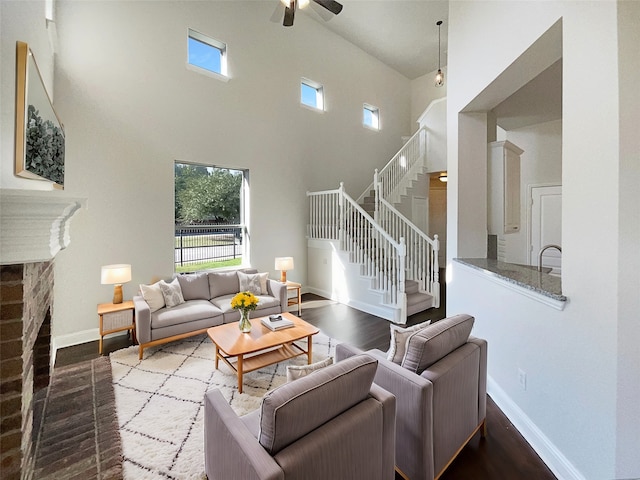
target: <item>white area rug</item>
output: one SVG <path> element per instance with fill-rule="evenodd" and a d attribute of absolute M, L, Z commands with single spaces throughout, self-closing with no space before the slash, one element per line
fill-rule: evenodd
<path fill-rule="evenodd" d="M 305 365 L 307 356 L 302 356 L 243 375 L 243 394 L 238 394 L 236 373 L 221 361 L 218 370 L 214 369 L 214 346 L 205 334 L 145 350 L 144 360 L 138 361 L 138 347 L 130 347 L 110 354 L 118 420 L 122 442 L 124 479 L 204 479 L 203 432 L 204 393 L 210 389 L 218 388 L 239 416 L 258 408 L 263 394 L 286 382 L 286 365 Z M 313 362 L 319 361 L 335 354 L 334 340 L 320 333 L 313 337 Z"/>

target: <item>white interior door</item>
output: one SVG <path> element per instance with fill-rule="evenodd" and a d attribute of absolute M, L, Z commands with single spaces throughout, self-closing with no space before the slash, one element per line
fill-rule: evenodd
<path fill-rule="evenodd" d="M 428 227 L 429 209 L 428 204 L 428 200 L 426 197 L 418 196 L 412 196 L 412 221 L 416 227 L 417 227 L 423 232 L 428 235 L 429 234 Z"/>
<path fill-rule="evenodd" d="M 531 187 L 531 224 L 530 265 L 537 266 L 540 249 L 547 245 L 552 244 L 562 246 L 562 188 L 561 185 Z M 561 253 L 554 249 L 546 249 L 542 259 L 542 266 L 552 268 L 552 274 L 561 275 Z"/>

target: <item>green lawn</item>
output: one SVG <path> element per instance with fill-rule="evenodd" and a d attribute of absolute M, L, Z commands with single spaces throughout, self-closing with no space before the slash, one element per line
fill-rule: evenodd
<path fill-rule="evenodd" d="M 200 235 L 182 236 L 182 248 L 195 247 L 219 246 L 228 245 L 233 245 L 235 240 L 233 234 L 226 235 Z M 179 248 L 181 244 L 181 240 L 179 236 L 175 236 L 175 248 Z"/>
<path fill-rule="evenodd" d="M 213 261 L 202 263 L 192 264 L 180 266 L 176 265 L 175 271 L 178 273 L 190 272 L 208 269 L 214 269 L 241 265 L 243 259 L 239 258 L 227 260 L 221 261 Z"/>

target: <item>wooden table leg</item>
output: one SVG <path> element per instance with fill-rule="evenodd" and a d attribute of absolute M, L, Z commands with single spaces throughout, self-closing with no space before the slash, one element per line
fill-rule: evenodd
<path fill-rule="evenodd" d="M 219 361 L 219 348 L 217 344 L 213 344 L 215 345 L 215 367 L 216 371 L 218 369 Z"/>
<path fill-rule="evenodd" d="M 298 297 L 298 315 L 300 318 L 301 314 L 301 288 L 299 288 L 297 289 Z"/>
<path fill-rule="evenodd" d="M 103 349 L 103 337 L 104 336 L 100 335 L 99 344 L 99 354 L 102 355 Z"/>
<path fill-rule="evenodd" d="M 312 362 L 312 336 L 310 335 L 308 336 L 307 337 L 307 348 L 308 364 L 311 364 Z"/>
<path fill-rule="evenodd" d="M 241 353 L 237 358 L 237 366 L 238 388 L 238 392 L 241 393 L 243 392 L 242 388 L 243 372 L 243 356 Z"/>

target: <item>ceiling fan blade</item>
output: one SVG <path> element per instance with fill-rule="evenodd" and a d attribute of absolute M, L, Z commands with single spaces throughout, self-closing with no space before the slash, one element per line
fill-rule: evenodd
<path fill-rule="evenodd" d="M 294 22 L 295 6 L 296 5 L 292 5 L 290 8 L 288 5 L 285 9 L 283 24 L 283 26 L 292 26 Z"/>
<path fill-rule="evenodd" d="M 343 5 L 334 0 L 312 0 L 316 3 L 322 6 L 336 15 L 340 13 L 343 9 Z"/>

